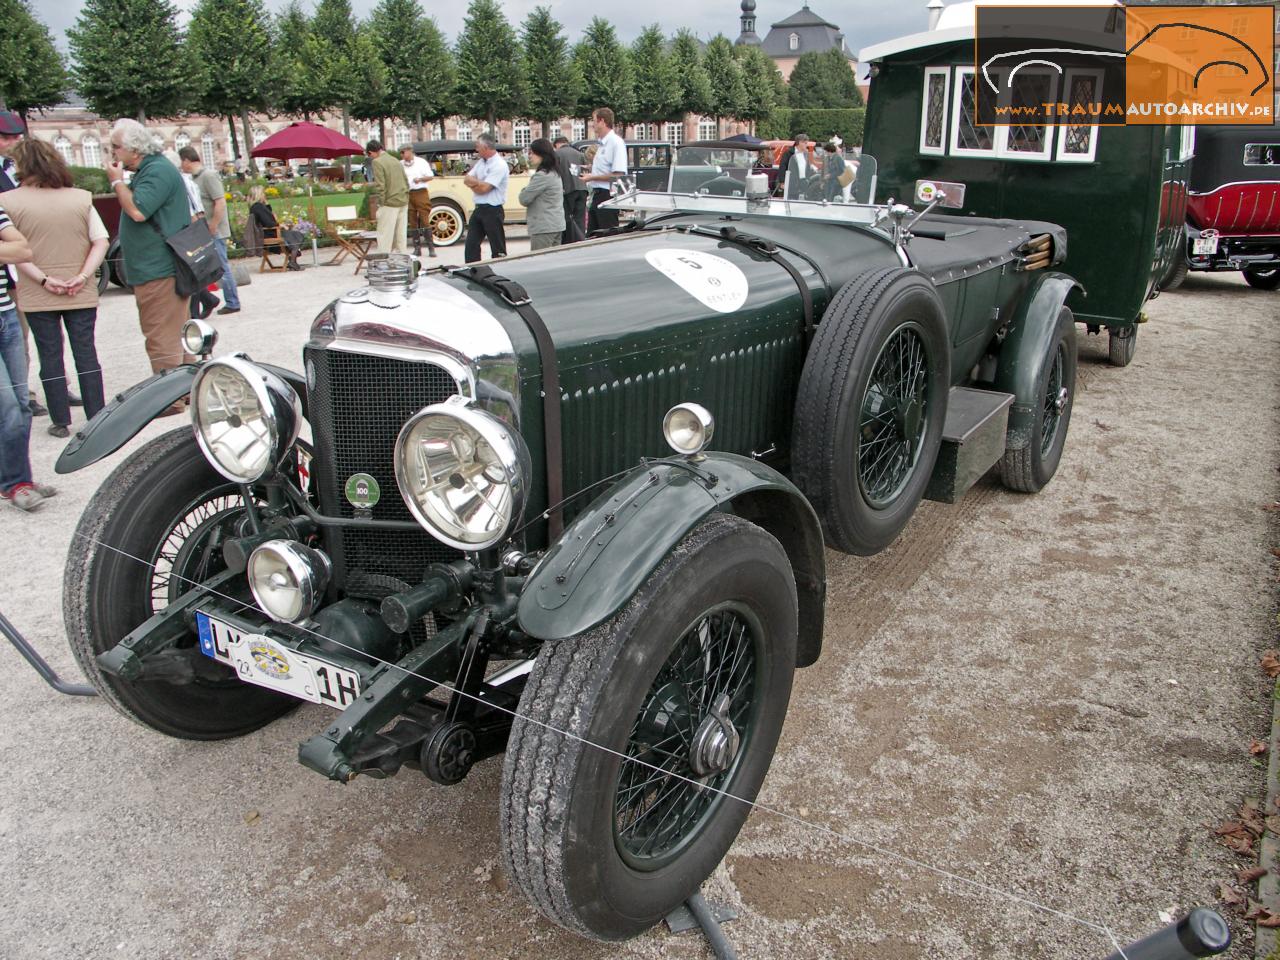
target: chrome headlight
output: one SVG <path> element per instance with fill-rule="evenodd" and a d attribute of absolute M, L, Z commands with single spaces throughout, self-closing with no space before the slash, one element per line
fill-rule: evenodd
<path fill-rule="evenodd" d="M 697 403 L 682 403 L 669 410 L 663 420 L 663 434 L 667 442 L 676 453 L 697 456 L 710 442 L 714 432 L 714 419 L 708 410 Z"/>
<path fill-rule="evenodd" d="M 198 319 L 192 318 L 185 323 L 182 329 L 182 338 L 183 346 L 186 352 L 195 355 L 205 357 L 211 353 L 217 341 L 218 334 L 215 328 L 206 322 Z"/>
<path fill-rule="evenodd" d="M 206 363 L 197 374 L 192 385 L 191 413 L 197 441 L 205 456 L 219 473 L 237 483 L 251 483 L 272 472 L 284 458 L 297 439 L 301 418 L 299 398 L 288 383 L 241 357 L 228 357 Z"/>
<path fill-rule="evenodd" d="M 424 408 L 404 425 L 397 440 L 395 458 L 396 479 L 403 498 L 419 522 L 440 541 L 462 551 L 475 551 L 491 547 L 503 539 L 522 515 L 527 495 L 529 468 L 528 451 L 519 435 L 496 417 L 470 407 L 465 399 L 456 396 L 445 402 Z"/>
<path fill-rule="evenodd" d="M 320 604 L 330 577 L 331 567 L 327 555 L 296 542 L 282 539 L 269 541 L 258 546 L 250 556 L 247 568 L 247 578 L 255 600 L 260 608 L 277 622 L 295 622 L 310 616 Z"/>

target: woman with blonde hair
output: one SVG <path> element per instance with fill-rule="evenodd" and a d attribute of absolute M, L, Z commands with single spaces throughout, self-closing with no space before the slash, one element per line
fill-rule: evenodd
<path fill-rule="evenodd" d="M 41 377 L 52 422 L 47 431 L 55 437 L 68 437 L 71 415 L 63 355 L 63 326 L 70 341 L 86 417 L 91 419 L 104 405 L 103 380 L 94 340 L 99 290 L 93 279 L 108 247 L 108 232 L 93 206 L 90 191 L 75 188 L 66 162 L 50 143 L 29 137 L 12 148 L 21 186 L 5 194 L 5 207 L 18 230 L 28 239 L 34 258 L 19 266 L 18 305 L 25 313 L 37 347 Z"/>
<path fill-rule="evenodd" d="M 272 209 L 266 200 L 265 189 L 262 185 L 255 185 L 250 189 L 249 198 L 251 205 L 249 211 L 249 224 L 256 225 L 261 235 L 270 230 L 280 230 L 279 234 L 287 249 L 287 269 L 294 271 L 302 270 L 298 260 L 304 238 L 300 232 L 287 229 L 281 229 Z"/>

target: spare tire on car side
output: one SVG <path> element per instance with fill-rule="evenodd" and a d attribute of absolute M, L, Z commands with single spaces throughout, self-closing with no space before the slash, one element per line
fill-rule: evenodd
<path fill-rule="evenodd" d="M 894 267 L 868 271 L 845 284 L 827 307 L 807 355 L 798 392 L 792 444 L 792 475 L 821 518 L 828 545 L 849 553 L 871 555 L 887 547 L 904 528 L 922 497 L 940 448 L 950 380 L 950 348 L 944 309 L 932 282 L 918 271 Z"/>

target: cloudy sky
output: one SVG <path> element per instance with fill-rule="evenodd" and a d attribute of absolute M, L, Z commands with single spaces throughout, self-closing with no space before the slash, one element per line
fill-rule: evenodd
<path fill-rule="evenodd" d="M 629 43 L 645 25 L 656 22 L 669 32 L 686 26 L 704 40 L 721 31 L 732 39 L 739 33 L 739 0 L 722 0 L 716 3 L 700 0 L 692 5 L 684 0 L 649 0 L 642 4 L 616 6 L 606 14 L 618 30 L 620 37 Z M 927 22 L 925 0 L 885 3 L 880 0 L 811 0 L 815 12 L 843 29 L 853 50 L 890 38 L 923 30 Z M 600 4 L 583 0 L 505 0 L 502 5 L 509 20 L 518 25 L 536 5 L 550 5 L 573 42 L 592 17 L 601 12 Z M 51 28 L 60 46 L 66 51 L 65 30 L 75 22 L 83 5 L 81 0 L 33 0 L 34 13 Z M 466 7 L 465 0 L 446 2 L 423 0 L 421 5 L 453 41 L 461 27 Z M 772 23 L 796 12 L 804 0 L 757 0 L 757 31 L 762 38 Z M 377 0 L 351 0 L 356 16 L 366 17 Z M 184 21 L 195 0 L 176 0 Z M 268 8 L 276 12 L 286 6 L 288 0 L 265 0 Z M 314 0 L 303 0 L 304 7 L 314 9 Z"/>

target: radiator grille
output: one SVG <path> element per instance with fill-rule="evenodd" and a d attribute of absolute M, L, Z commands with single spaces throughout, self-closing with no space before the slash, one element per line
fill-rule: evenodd
<path fill-rule="evenodd" d="M 304 352 L 309 382 L 309 409 L 316 454 L 313 466 L 313 480 L 324 515 L 351 518 L 355 513 L 342 492 L 347 478 L 356 473 L 368 473 L 378 481 L 381 497 L 371 514 L 377 520 L 413 520 L 396 486 L 393 462 L 395 440 L 404 422 L 426 405 L 443 401 L 457 391 L 456 383 L 446 371 L 435 364 L 332 350 L 309 348 Z M 395 577 L 412 584 L 419 581 L 427 564 L 460 556 L 422 530 L 396 531 L 345 528 L 328 530 L 325 542 L 334 565 L 335 583 L 341 587 L 354 572 Z"/>

